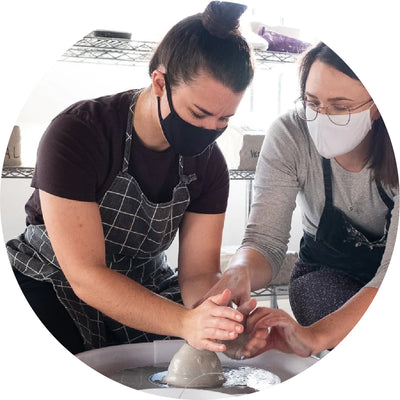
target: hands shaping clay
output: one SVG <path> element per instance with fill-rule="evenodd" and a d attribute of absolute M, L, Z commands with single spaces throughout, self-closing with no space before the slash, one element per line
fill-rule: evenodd
<path fill-rule="evenodd" d="M 174 356 L 169 364 L 168 373 L 164 378 L 164 382 L 174 386 L 189 388 L 207 388 L 220 387 L 226 380 L 222 372 L 222 368 L 221 363 L 217 355 L 213 352 L 206 350 L 199 350 L 185 343 Z"/>
<path fill-rule="evenodd" d="M 226 345 L 226 350 L 224 353 L 226 356 L 232 359 L 241 360 L 245 358 L 244 354 L 246 345 L 249 341 L 251 336 L 251 333 L 247 332 L 243 332 L 243 333 L 238 335 L 238 337 L 234 340 L 221 341 Z"/>

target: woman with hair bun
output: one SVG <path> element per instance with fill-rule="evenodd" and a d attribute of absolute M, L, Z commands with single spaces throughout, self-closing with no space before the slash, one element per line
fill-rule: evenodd
<path fill-rule="evenodd" d="M 225 130 L 253 76 L 253 63 L 249 46 L 239 32 L 239 19 L 246 7 L 238 4 L 212 1 L 203 13 L 191 16 L 177 23 L 159 44 L 150 63 L 149 72 L 152 81 L 149 87 L 76 103 L 55 117 L 41 139 L 32 186 L 36 189 L 26 205 L 27 227 L 24 233 L 7 243 L 8 254 L 17 279 L 32 308 L 54 336 L 72 353 L 117 344 L 149 341 L 169 337 L 181 337 L 197 348 L 223 352 L 227 347 L 219 341 L 234 339 L 242 330 L 242 313 L 229 307 L 230 291 L 226 290 L 193 307 L 218 279 L 220 274 L 219 258 L 223 225 L 229 186 L 227 165 L 215 141 Z M 170 246 L 179 229 L 179 256 L 177 273 L 170 267 L 164 253 Z M 251 302 L 246 305 L 247 310 L 255 305 Z"/>

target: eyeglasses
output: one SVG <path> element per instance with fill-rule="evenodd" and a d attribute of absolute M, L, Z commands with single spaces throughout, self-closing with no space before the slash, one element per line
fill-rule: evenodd
<path fill-rule="evenodd" d="M 317 117 L 321 109 L 324 109 L 329 119 L 333 124 L 341 126 L 346 126 L 349 122 L 351 117 L 351 113 L 367 104 L 374 100 L 370 99 L 357 107 L 352 108 L 336 105 L 321 107 L 310 101 L 299 99 L 295 101 L 295 109 L 297 114 L 302 120 L 309 121 L 314 121 Z"/>

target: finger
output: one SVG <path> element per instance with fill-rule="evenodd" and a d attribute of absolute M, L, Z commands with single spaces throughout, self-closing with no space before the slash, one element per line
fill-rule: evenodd
<path fill-rule="evenodd" d="M 239 311 L 232 309 L 234 308 L 218 306 L 213 308 L 211 311 L 211 315 L 214 317 L 225 318 L 231 320 L 240 322 L 243 321 L 243 316 Z"/>
<path fill-rule="evenodd" d="M 227 331 L 222 329 L 214 328 L 207 328 L 203 330 L 204 334 L 204 337 L 208 339 L 219 340 L 233 340 L 237 338 L 238 337 L 238 333 L 234 331 Z"/>
<path fill-rule="evenodd" d="M 231 292 L 229 289 L 225 289 L 223 292 L 217 295 L 210 297 L 209 300 L 218 305 L 225 306 L 227 306 L 229 303 L 231 299 Z"/>
<path fill-rule="evenodd" d="M 265 307 L 258 307 L 249 315 L 249 319 L 254 320 L 258 320 L 265 316 L 270 314 L 272 311 L 272 309 Z"/>
<path fill-rule="evenodd" d="M 215 352 L 222 352 L 226 351 L 226 347 L 224 344 L 212 341 L 212 340 L 205 339 L 201 341 L 201 347 L 204 349 Z"/>
<path fill-rule="evenodd" d="M 204 327 L 208 327 L 212 328 L 221 329 L 227 331 L 235 332 L 239 334 L 243 332 L 244 330 L 244 326 L 229 319 L 223 318 L 212 318 L 209 320 L 204 322 Z"/>
<path fill-rule="evenodd" d="M 255 325 L 253 329 L 256 330 L 262 330 L 267 328 L 271 325 L 269 325 L 269 321 L 270 319 L 268 315 L 267 315 L 258 320 Z"/>
<path fill-rule="evenodd" d="M 267 338 L 269 334 L 269 332 L 268 328 L 264 328 L 260 329 L 253 331 L 253 336 L 254 338 L 263 339 Z"/>
<path fill-rule="evenodd" d="M 267 316 L 263 318 L 258 321 L 254 328 L 255 330 L 264 329 L 270 327 L 276 327 L 278 326 L 282 328 L 285 328 L 292 325 L 293 321 L 289 320 L 286 316 L 267 315 Z"/>
<path fill-rule="evenodd" d="M 259 338 L 254 337 L 249 340 L 250 341 L 246 344 L 245 349 L 248 351 L 252 351 L 253 353 L 255 349 L 257 349 L 261 348 L 265 346 L 267 341 L 267 337 Z"/>
<path fill-rule="evenodd" d="M 258 340 L 256 341 L 252 341 L 248 343 L 243 351 L 243 356 L 244 354 L 245 358 L 250 358 L 260 354 L 265 351 L 264 349 L 266 348 L 267 344 L 267 340 Z"/>
<path fill-rule="evenodd" d="M 265 317 L 265 316 L 270 314 L 270 309 L 264 307 L 260 307 L 256 309 L 248 316 L 246 323 L 246 329 L 250 330 L 254 330 L 254 328 L 258 321 Z"/>
<path fill-rule="evenodd" d="M 233 296 L 232 297 L 232 302 L 239 307 L 241 305 L 251 300 L 250 295 L 250 293 L 244 293 L 246 294 L 240 293 Z"/>
<path fill-rule="evenodd" d="M 257 300 L 255 299 L 250 299 L 250 300 L 245 302 L 238 307 L 238 311 L 240 311 L 243 315 L 247 316 L 254 310 L 257 305 Z"/>

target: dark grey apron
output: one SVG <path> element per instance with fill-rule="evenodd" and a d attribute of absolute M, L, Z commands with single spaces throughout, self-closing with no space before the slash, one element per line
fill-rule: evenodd
<path fill-rule="evenodd" d="M 377 189 L 382 200 L 387 207 L 386 224 L 383 236 L 375 237 L 368 232 L 362 231 L 339 209 L 333 205 L 332 181 L 330 160 L 322 159 L 325 191 L 325 204 L 315 237 L 305 232 L 301 241 L 299 259 L 296 263 L 291 275 L 289 287 L 289 299 L 294 316 L 301 325 L 308 326 L 340 308 L 344 304 L 374 277 L 381 262 L 382 256 L 385 249 L 393 202 L 384 191 L 381 185 L 377 182 Z"/>
<path fill-rule="evenodd" d="M 375 275 L 380 264 L 385 247 L 394 203 L 385 192 L 380 183 L 376 182 L 378 192 L 383 202 L 388 208 L 384 233 L 381 237 L 373 237 L 370 233 L 362 231 L 353 225 L 352 221 L 340 210 L 333 205 L 331 170 L 330 160 L 323 158 L 322 162 L 325 188 L 325 204 L 315 238 L 306 232 L 302 238 L 299 257 L 302 263 L 317 265 L 324 265 L 342 272 L 359 281 L 363 285 L 367 284 Z"/>
<path fill-rule="evenodd" d="M 129 111 L 125 143 L 123 166 L 108 190 L 99 202 L 99 206 L 105 239 L 106 261 L 108 267 L 138 282 L 153 292 L 176 302 L 182 302 L 176 273 L 169 267 L 164 251 L 169 248 L 176 234 L 184 214 L 190 202 L 190 195 L 187 185 L 197 179 L 195 174 L 184 175 L 183 158 L 179 157 L 179 182 L 173 190 L 172 199 L 165 203 L 154 203 L 148 200 L 136 181 L 128 172 L 132 141 L 132 123 L 135 103 L 140 92 L 135 92 Z M 22 273 L 35 279 L 52 283 L 58 297 L 76 324 L 84 340 L 85 349 L 98 348 L 110 345 L 150 341 L 166 338 L 161 336 L 141 332 L 121 324 L 83 302 L 74 294 L 57 261 L 44 225 L 29 225 L 23 234 L 7 243 L 7 250 L 12 266 Z"/>

